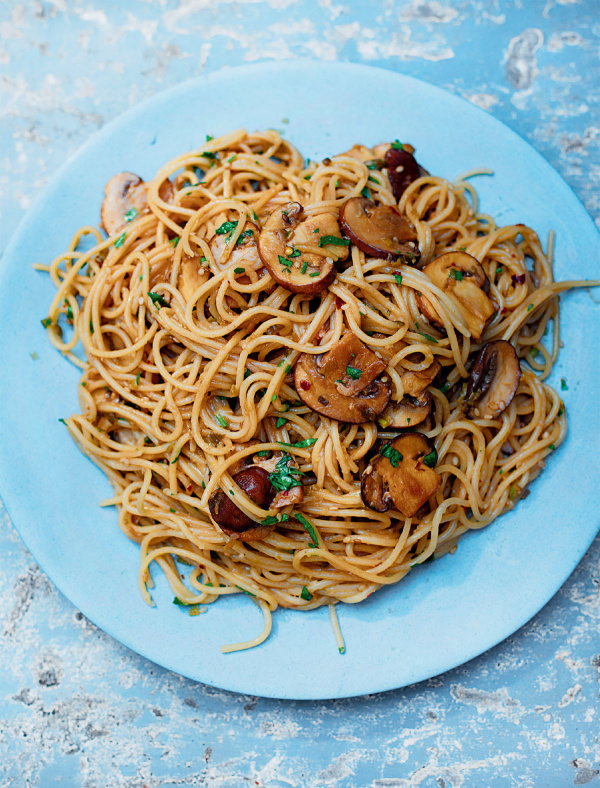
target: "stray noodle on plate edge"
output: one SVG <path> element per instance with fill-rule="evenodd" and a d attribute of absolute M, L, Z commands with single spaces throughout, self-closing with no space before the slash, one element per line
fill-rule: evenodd
<path fill-rule="evenodd" d="M 535 231 L 523 225 L 497 227 L 492 217 L 480 214 L 469 172 L 453 184 L 417 166 L 408 143 L 360 147 L 319 162 L 308 161 L 274 130 L 249 134 L 240 130 L 213 139 L 165 164 L 148 184 L 125 172 L 110 180 L 101 212 L 108 238 L 96 227 L 79 228 L 67 250 L 46 267 L 57 290 L 44 323 L 52 344 L 84 370 L 79 391 L 81 413 L 64 420 L 73 438 L 108 477 L 116 492 L 102 505 L 117 505 L 121 531 L 141 545 L 139 588 L 150 605 L 151 563 L 163 569 L 179 603 L 196 614 L 223 595 L 248 592 L 264 612 L 265 626 L 259 637 L 221 649 L 237 650 L 263 643 L 271 630 L 271 612 L 279 606 L 305 610 L 328 604 L 340 652 L 344 648 L 333 604 L 359 602 L 383 586 L 399 582 L 414 565 L 455 550 L 461 533 L 487 525 L 522 497 L 566 432 L 566 411 L 558 393 L 545 383 L 559 350 L 559 292 L 593 282 L 553 282 L 551 237 L 545 254 Z M 409 242 L 386 255 L 376 235 L 400 219 Z M 72 352 L 80 341 L 86 354 L 85 364 Z M 88 252 L 78 248 L 87 235 L 95 242 Z M 186 585 L 180 563 L 192 565 Z M 74 327 L 70 338 L 63 329 L 65 318 Z M 551 350 L 541 341 L 551 327 Z M 498 385 L 508 395 L 498 404 Z"/>

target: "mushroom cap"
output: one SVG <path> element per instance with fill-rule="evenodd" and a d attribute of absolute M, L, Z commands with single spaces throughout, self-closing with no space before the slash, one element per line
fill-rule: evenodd
<path fill-rule="evenodd" d="M 402 428 L 414 427 L 424 422 L 431 411 L 432 405 L 432 395 L 427 391 L 422 391 L 419 395 L 415 397 L 406 393 L 400 402 L 394 403 L 385 411 L 379 420 L 380 425 L 386 429 L 391 428 L 397 429 Z"/>
<path fill-rule="evenodd" d="M 495 311 L 494 305 L 486 294 L 489 288 L 489 280 L 477 259 L 465 252 L 453 251 L 442 254 L 430 262 L 423 271 L 435 285 L 450 296 L 456 304 L 464 319 L 471 336 L 478 340 Z M 442 321 L 431 303 L 424 295 L 418 295 L 417 299 L 420 309 L 430 322 L 442 326 Z"/>
<path fill-rule="evenodd" d="M 365 197 L 352 197 L 344 203 L 340 212 L 340 223 L 343 231 L 357 247 L 371 257 L 396 259 L 401 258 L 407 263 L 416 263 L 420 257 L 417 233 L 406 217 L 401 215 L 394 206 L 378 205 Z"/>
<path fill-rule="evenodd" d="M 148 186 L 138 175 L 128 172 L 116 173 L 105 185 L 105 194 L 101 208 L 101 224 L 110 236 L 115 235 L 127 227 L 129 221 L 124 217 L 133 207 L 140 214 L 149 212 L 148 199 Z M 164 201 L 169 201 L 173 195 L 173 186 L 170 180 L 166 179 L 160 186 L 159 195 Z"/>
<path fill-rule="evenodd" d="M 414 149 L 409 151 L 407 145 L 401 149 L 389 148 L 385 154 L 384 159 L 384 163 L 388 171 L 388 177 L 395 199 L 399 200 L 406 189 L 412 182 L 421 177 L 421 173 L 419 165 L 412 154 Z"/>
<path fill-rule="evenodd" d="M 209 500 L 209 510 L 213 520 L 218 524 L 223 532 L 231 538 L 246 541 L 256 541 L 261 539 L 273 530 L 274 526 L 263 525 L 253 520 L 238 507 L 233 502 L 222 490 L 218 489 Z M 237 472 L 232 477 L 236 484 L 258 505 L 268 509 L 275 493 L 271 485 L 268 472 L 261 468 L 253 466 Z"/>
<path fill-rule="evenodd" d="M 406 370 L 402 372 L 400 379 L 403 386 L 404 394 L 417 397 L 431 384 L 441 369 L 441 363 L 435 358 L 428 368 L 420 370 Z"/>
<path fill-rule="evenodd" d="M 265 224 L 258 238 L 258 252 L 263 263 L 274 280 L 283 287 L 292 292 L 313 295 L 327 288 L 336 277 L 335 261 L 348 255 L 347 242 L 342 239 L 336 219 L 330 214 L 323 215 L 324 228 L 326 223 L 331 232 L 323 232 L 321 227 L 315 228 L 318 232 L 309 231 L 312 237 L 308 239 L 308 231 L 302 222 L 303 208 L 299 203 L 291 202 L 273 212 Z M 295 248 L 295 244 L 306 246 L 309 239 L 313 251 L 301 251 Z M 307 221 L 312 226 L 322 217 L 311 217 Z M 322 243 L 329 238 L 339 238 L 339 243 Z"/>
<path fill-rule="evenodd" d="M 206 266 L 202 266 L 200 256 L 196 255 L 192 257 L 186 256 L 182 257 L 179 273 L 177 285 L 186 302 L 190 300 L 194 292 L 202 285 L 208 281 L 210 273 Z"/>
<path fill-rule="evenodd" d="M 255 223 L 246 220 L 241 234 L 232 248 L 230 242 L 230 235 L 223 233 L 215 233 L 208 243 L 215 262 L 219 268 L 223 269 L 232 265 L 248 265 L 257 270 L 262 264 L 257 247 L 257 243 L 260 231 Z"/>
<path fill-rule="evenodd" d="M 352 333 L 348 332 L 332 350 L 320 356 L 302 354 L 295 365 L 294 374 L 294 384 L 299 397 L 311 409 L 329 418 L 346 423 L 364 423 L 376 420 L 386 408 L 390 398 L 390 387 L 379 376 L 386 368 L 386 364 Z"/>
<path fill-rule="evenodd" d="M 497 340 L 486 344 L 479 352 L 472 366 L 466 392 L 467 415 L 473 418 L 494 419 L 509 406 L 517 391 L 521 376 L 521 371 L 518 357 L 514 348 L 507 340 Z"/>
<path fill-rule="evenodd" d="M 436 460 L 434 443 L 419 432 L 406 432 L 390 442 L 383 445 L 377 455 L 373 457 L 363 473 L 361 481 L 361 497 L 366 506 L 380 512 L 384 512 L 394 507 L 406 517 L 413 517 L 437 490 L 441 483 L 441 476 L 425 462 L 425 458 Z"/>

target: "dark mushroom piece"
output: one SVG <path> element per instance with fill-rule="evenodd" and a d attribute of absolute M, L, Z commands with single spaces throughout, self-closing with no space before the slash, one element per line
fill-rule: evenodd
<path fill-rule="evenodd" d="M 101 208 L 101 223 L 108 234 L 112 236 L 126 228 L 129 222 L 139 214 L 148 213 L 148 185 L 136 174 L 128 172 L 122 172 L 113 176 L 107 183 L 105 187 L 105 195 Z M 160 185 L 159 194 L 162 200 L 169 201 L 173 196 L 173 186 L 171 181 L 167 179 Z M 127 216 L 133 209 L 135 213 L 131 218 Z"/>
<path fill-rule="evenodd" d="M 327 288 L 336 277 L 335 261 L 347 258 L 349 242 L 341 237 L 337 220 L 330 214 L 324 214 L 302 221 L 303 209 L 299 203 L 291 202 L 272 213 L 260 233 L 258 240 L 258 252 L 263 263 L 275 281 L 291 292 L 313 295 Z M 302 252 L 294 247 L 295 243 L 314 246 L 323 252 Z"/>
<path fill-rule="evenodd" d="M 320 356 L 302 354 L 297 361 L 294 371 L 294 384 L 299 397 L 312 410 L 337 421 L 348 423 L 364 423 L 376 420 L 387 407 L 390 397 L 390 385 L 379 376 L 386 368 L 386 364 L 352 333 L 348 332 L 332 350 Z"/>
<path fill-rule="evenodd" d="M 441 483 L 441 477 L 433 468 L 437 460 L 435 448 L 432 442 L 426 436 L 416 432 L 407 432 L 382 446 L 379 453 L 372 459 L 363 473 L 361 481 L 361 497 L 366 506 L 379 512 L 384 512 L 394 507 L 406 517 L 413 517 L 437 490 Z"/>
<path fill-rule="evenodd" d="M 391 428 L 396 429 L 414 427 L 424 422 L 427 418 L 431 411 L 432 405 L 432 395 L 427 391 L 422 391 L 418 396 L 414 396 L 406 394 L 400 402 L 393 403 L 384 413 L 377 422 L 385 429 Z"/>
<path fill-rule="evenodd" d="M 218 232 L 209 240 L 209 246 L 215 262 L 220 268 L 243 265 L 251 267 L 255 269 L 259 268 L 262 262 L 258 254 L 257 243 L 260 231 L 257 225 L 252 222 L 246 221 L 242 231 L 233 248 L 230 248 L 231 233 Z M 223 260 L 226 250 L 229 255 Z"/>
<path fill-rule="evenodd" d="M 202 285 L 208 281 L 210 272 L 208 268 L 202 265 L 200 256 L 196 255 L 192 257 L 185 255 L 181 261 L 177 284 L 177 286 L 183 296 L 185 301 L 189 301 L 194 292 Z"/>
<path fill-rule="evenodd" d="M 404 192 L 412 182 L 421 177 L 421 169 L 413 154 L 413 150 L 409 150 L 407 145 L 400 149 L 391 147 L 385 154 L 384 159 L 384 163 L 388 172 L 388 177 L 395 199 L 399 200 Z"/>
<path fill-rule="evenodd" d="M 428 264 L 423 271 L 436 286 L 450 296 L 463 316 L 468 329 L 474 339 L 479 340 L 488 322 L 495 312 L 495 306 L 486 294 L 489 289 L 489 280 L 477 259 L 465 252 L 454 251 L 442 254 Z M 417 295 L 420 310 L 431 323 L 442 326 L 442 321 L 430 301 L 424 295 Z"/>
<path fill-rule="evenodd" d="M 428 368 L 420 370 L 405 370 L 400 377 L 405 395 L 409 395 L 417 398 L 433 381 L 441 369 L 440 362 L 434 359 Z"/>
<path fill-rule="evenodd" d="M 209 508 L 211 516 L 225 534 L 231 538 L 243 541 L 258 541 L 267 536 L 273 529 L 274 525 L 263 525 L 253 520 L 238 507 L 233 502 L 222 490 L 218 489 L 211 497 L 209 501 Z M 275 494 L 269 479 L 269 473 L 261 468 L 254 466 L 239 471 L 232 476 L 235 482 L 258 506 L 269 509 Z"/>
<path fill-rule="evenodd" d="M 403 262 L 413 264 L 420 259 L 417 233 L 406 217 L 402 215 L 393 206 L 379 205 L 364 197 L 354 197 L 345 202 L 340 211 L 340 223 L 343 231 L 357 247 L 371 257 L 397 259 L 401 258 Z"/>
<path fill-rule="evenodd" d="M 504 340 L 497 340 L 486 344 L 479 352 L 472 366 L 466 392 L 467 415 L 473 418 L 494 419 L 508 407 L 512 401 L 518 388 L 521 376 L 520 364 L 515 350 L 509 342 Z"/>

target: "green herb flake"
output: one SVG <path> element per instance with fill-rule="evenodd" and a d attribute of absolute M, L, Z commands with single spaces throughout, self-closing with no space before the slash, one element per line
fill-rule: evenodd
<path fill-rule="evenodd" d="M 362 374 L 362 370 L 352 366 L 346 365 L 346 371 L 347 375 L 353 380 L 357 380 L 361 378 Z"/>
<path fill-rule="evenodd" d="M 171 462 L 171 464 L 175 464 L 179 458 L 181 454 L 182 450 L 182 446 L 179 450 L 179 451 L 176 456 L 175 456 Z"/>
<path fill-rule="evenodd" d="M 171 513 L 175 513 L 177 511 L 173 508 L 169 508 L 171 509 L 169 510 Z"/>
<path fill-rule="evenodd" d="M 125 213 L 123 218 L 124 218 L 126 222 L 130 222 L 134 220 L 137 216 L 139 212 L 135 207 L 133 207 Z"/>
<path fill-rule="evenodd" d="M 365 186 L 361 191 L 361 194 L 364 198 L 369 199 L 370 199 L 370 192 L 368 188 L 368 187 Z"/>
<path fill-rule="evenodd" d="M 224 428 L 228 428 L 229 424 L 226 418 L 221 414 L 216 414 L 216 419 L 220 426 Z"/>
<path fill-rule="evenodd" d="M 40 321 L 42 325 L 46 328 L 48 328 L 52 323 L 52 319 L 49 317 L 45 318 Z"/>
<path fill-rule="evenodd" d="M 136 378 L 135 377 L 135 382 L 136 386 L 140 386 L 139 385 L 141 374 L 141 370 L 139 373 L 138 371 Z"/>
<path fill-rule="evenodd" d="M 234 232 L 237 227 L 238 223 L 237 221 L 226 221 L 218 227 L 215 232 L 219 235 L 226 235 L 230 236 Z"/>
<path fill-rule="evenodd" d="M 307 448 L 312 446 L 316 443 L 317 439 L 313 438 L 314 439 L 307 439 L 290 444 L 292 447 L 299 448 Z"/>
<path fill-rule="evenodd" d="M 498 275 L 502 274 L 503 270 L 503 266 L 501 265 L 497 267 L 495 272 L 497 276 Z"/>
<path fill-rule="evenodd" d="M 402 274 L 398 273 L 394 273 L 394 277 L 398 285 L 402 285 Z"/>
<path fill-rule="evenodd" d="M 559 417 L 563 415 L 563 408 L 559 408 L 558 415 Z"/>
<path fill-rule="evenodd" d="M 337 236 L 330 235 L 320 236 L 318 246 L 322 247 L 326 245 L 332 245 L 348 247 L 350 243 L 349 239 L 342 238 Z"/>
<path fill-rule="evenodd" d="M 391 444 L 385 444 L 380 451 L 380 454 L 388 459 L 388 460 L 393 467 L 398 467 L 400 463 L 403 459 L 403 455 L 397 450 L 393 448 Z"/>
<path fill-rule="evenodd" d="M 274 516 L 268 515 L 266 518 L 261 521 L 261 524 L 266 525 L 274 525 L 278 523 L 278 519 Z"/>
<path fill-rule="evenodd" d="M 58 421 L 62 423 L 63 425 L 67 426 L 66 423 L 66 422 L 63 418 L 59 418 Z"/>
<path fill-rule="evenodd" d="M 453 278 L 457 281 L 462 281 L 463 279 L 463 273 L 460 271 L 456 269 L 450 269 L 449 274 L 449 278 Z"/>
<path fill-rule="evenodd" d="M 320 275 L 320 272 L 315 272 L 308 275 L 310 276 L 308 277 L 312 278 L 316 277 Z"/>
<path fill-rule="evenodd" d="M 300 256 L 301 252 L 293 247 L 292 246 L 293 251 L 292 252 L 289 256 L 289 258 L 296 258 Z"/>
<path fill-rule="evenodd" d="M 531 311 L 533 308 L 533 304 L 529 304 L 527 308 L 527 312 Z"/>
<path fill-rule="evenodd" d="M 530 351 L 530 354 L 532 358 L 538 357 L 537 356 L 539 352 L 537 347 L 532 347 Z"/>
<path fill-rule="evenodd" d="M 256 597 L 256 594 L 251 592 L 248 590 L 238 585 L 234 586 L 246 594 L 253 597 Z"/>
<path fill-rule="evenodd" d="M 397 139 L 395 141 L 391 143 L 391 149 L 396 150 L 404 150 L 403 144 Z"/>
<path fill-rule="evenodd" d="M 227 159 L 227 163 L 231 163 L 232 162 L 237 158 L 237 154 L 233 154 L 230 158 Z"/>
<path fill-rule="evenodd" d="M 423 461 L 428 468 L 434 468 L 437 462 L 437 453 L 435 449 L 428 454 L 423 457 Z"/>
<path fill-rule="evenodd" d="M 279 417 L 276 423 L 276 428 L 279 428 L 285 425 L 287 421 L 287 418 L 285 417 Z"/>
<path fill-rule="evenodd" d="M 35 352 L 30 353 L 30 358 L 31 356 L 32 360 L 38 360 L 39 358 L 38 353 L 34 351 Z"/>
<path fill-rule="evenodd" d="M 94 333 L 94 329 L 93 322 L 91 319 L 89 322 L 89 328 L 90 332 L 93 336 Z"/>
<path fill-rule="evenodd" d="M 258 217 L 255 211 L 253 211 L 252 213 L 253 219 L 254 217 L 255 222 L 259 222 Z"/>
<path fill-rule="evenodd" d="M 443 393 L 447 392 L 450 387 L 450 386 L 449 382 L 446 381 L 439 389 L 441 393 Z"/>
<path fill-rule="evenodd" d="M 158 310 L 161 306 L 165 307 L 169 307 L 170 305 L 162 296 L 156 293 L 152 292 L 148 292 L 147 294 Z"/>
<path fill-rule="evenodd" d="M 200 259 L 200 263 L 203 265 L 208 265 L 208 261 L 206 257 L 204 256 L 203 255 Z"/>
<path fill-rule="evenodd" d="M 313 234 L 319 233 L 319 228 L 317 228 L 313 230 Z"/>
<path fill-rule="evenodd" d="M 114 243 L 114 248 L 118 248 L 122 247 L 125 241 L 126 235 L 124 231 L 117 239 Z"/>
<path fill-rule="evenodd" d="M 302 588 L 301 595 L 300 593 L 301 598 L 307 601 L 308 601 L 312 600 L 313 596 L 308 590 L 305 585 Z"/>
<path fill-rule="evenodd" d="M 172 248 L 176 248 L 180 240 L 180 238 L 181 237 L 177 236 L 174 238 L 169 240 L 169 244 L 170 244 L 174 247 Z"/>
<path fill-rule="evenodd" d="M 368 181 L 371 181 L 379 185 L 380 183 L 380 181 L 374 177 L 369 175 L 368 177 Z"/>
<path fill-rule="evenodd" d="M 555 451 L 556 449 L 556 448 L 555 444 L 551 444 L 550 443 L 549 448 L 551 451 Z"/>
<path fill-rule="evenodd" d="M 561 378 L 560 382 L 561 388 L 561 390 L 565 391 L 569 389 L 568 388 L 567 382 L 565 378 Z"/>
<path fill-rule="evenodd" d="M 289 453 L 283 453 L 282 457 L 277 464 L 273 473 L 269 473 L 269 478 L 272 485 L 277 491 L 286 491 L 301 485 L 301 476 L 304 474 L 300 470 L 290 465 L 292 459 Z"/>
<path fill-rule="evenodd" d="M 297 521 L 300 522 L 308 533 L 312 541 L 313 542 L 309 542 L 309 548 L 317 548 L 319 547 L 317 534 L 313 526 L 301 513 L 297 512 L 293 515 Z"/>
<path fill-rule="evenodd" d="M 415 323 L 416 328 L 416 332 L 418 333 L 425 338 L 437 344 L 438 342 L 437 340 L 430 335 L 423 332 L 419 329 L 418 324 L 419 323 Z"/>
<path fill-rule="evenodd" d="M 184 606 L 186 607 L 194 603 L 189 603 L 184 601 L 178 597 L 176 595 L 173 600 L 173 604 L 177 605 L 178 606 Z"/>
<path fill-rule="evenodd" d="M 513 501 L 516 497 L 517 493 L 517 489 L 515 484 L 514 484 L 510 486 L 509 491 L 509 499 Z"/>
<path fill-rule="evenodd" d="M 259 452 L 258 453 L 257 451 L 256 456 L 261 457 L 268 457 L 271 452 L 268 450 L 264 450 Z"/>
<path fill-rule="evenodd" d="M 206 136 L 206 142 L 209 142 L 213 140 L 215 138 L 212 135 L 208 134 Z"/>
<path fill-rule="evenodd" d="M 243 267 L 237 267 L 234 269 L 234 273 L 237 274 L 241 274 L 245 272 L 245 268 Z"/>

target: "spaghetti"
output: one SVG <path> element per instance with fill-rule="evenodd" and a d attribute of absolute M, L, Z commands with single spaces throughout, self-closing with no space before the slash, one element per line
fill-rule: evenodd
<path fill-rule="evenodd" d="M 359 147 L 321 162 L 304 162 L 299 152 L 275 131 L 248 133 L 240 129 L 168 162 L 148 185 L 133 176 L 120 187 L 115 219 L 104 201 L 103 222 L 112 231 L 108 238 L 96 227 L 81 227 L 67 250 L 46 267 L 57 289 L 45 323 L 51 342 L 83 370 L 79 391 L 81 412 L 65 420 L 72 437 L 109 478 L 121 530 L 140 545 L 139 587 L 150 605 L 151 564 L 163 569 L 179 604 L 193 606 L 245 591 L 263 610 L 266 625 L 258 638 L 223 650 L 255 646 L 269 635 L 272 611 L 279 606 L 307 610 L 327 604 L 335 622 L 335 602 L 358 603 L 383 586 L 399 582 L 414 565 L 454 550 L 461 533 L 485 526 L 516 503 L 566 435 L 566 412 L 559 395 L 545 382 L 559 351 L 559 293 L 591 282 L 553 282 L 551 240 L 546 254 L 533 230 L 520 224 L 502 227 L 478 211 L 477 196 L 466 175 L 453 184 L 420 170 L 398 187 L 404 169 L 385 167 L 389 150 L 413 150 L 398 143 L 379 151 Z M 384 366 L 385 410 L 354 421 L 334 418 L 307 405 L 298 383 L 298 369 L 339 350 L 349 337 Z M 394 506 L 368 506 L 361 482 L 383 456 L 395 468 L 394 440 L 407 433 L 421 435 L 432 449 L 427 465 L 436 476 L 434 492 L 408 516 Z M 341 211 L 347 206 L 395 207 L 414 232 L 416 254 L 373 256 L 337 231 Z M 468 406 L 467 386 L 477 354 L 499 339 L 509 343 L 522 364 L 510 405 L 484 419 Z M 478 338 L 461 303 L 434 282 L 429 265 L 448 252 L 470 256 L 485 274 L 488 301 L 494 306 Z M 291 204 L 304 216 L 304 238 L 286 229 L 281 273 L 271 273 L 263 247 L 266 229 L 278 211 L 284 224 Z M 216 500 L 260 531 L 253 539 L 218 525 Z M 332 271 L 330 284 L 316 292 L 294 291 L 279 283 L 286 274 L 304 282 L 319 280 L 327 263 Z M 407 402 L 413 411 L 426 397 L 426 418 L 394 426 L 393 409 Z M 259 469 L 269 479 L 269 495 L 252 495 L 241 474 Z M 334 382 L 340 392 L 357 389 L 364 371 L 347 363 L 348 376 Z M 409 375 L 427 380 L 417 397 L 407 396 Z M 464 275 L 450 266 L 448 275 L 459 285 Z M 190 564 L 189 580 L 182 580 L 180 563 Z M 82 344 L 85 363 L 73 350 Z M 71 337 L 64 330 L 64 320 L 73 325 Z M 318 223 L 334 228 L 325 236 Z M 542 341 L 551 332 L 550 350 Z"/>

